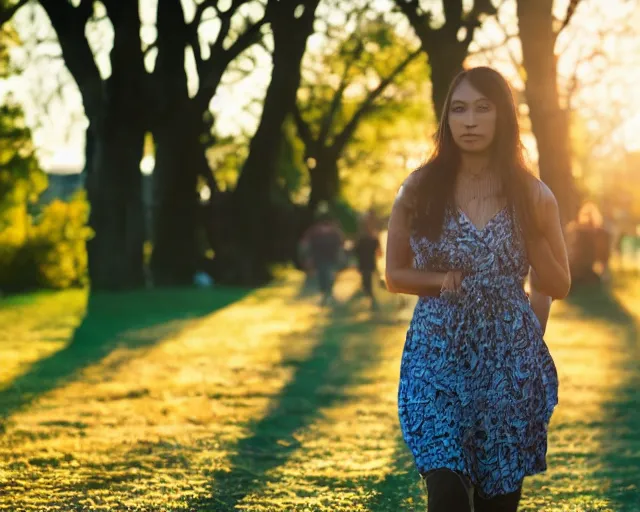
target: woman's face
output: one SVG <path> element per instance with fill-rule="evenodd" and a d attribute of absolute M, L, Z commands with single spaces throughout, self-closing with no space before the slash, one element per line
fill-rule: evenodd
<path fill-rule="evenodd" d="M 457 86 L 452 95 L 452 100 L 450 106 L 448 122 L 453 138 L 458 147 L 464 152 L 479 153 L 486 152 L 494 140 L 497 114 L 495 105 L 465 79 Z"/>

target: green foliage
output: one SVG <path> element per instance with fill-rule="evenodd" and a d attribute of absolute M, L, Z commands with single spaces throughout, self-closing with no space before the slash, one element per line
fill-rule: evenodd
<path fill-rule="evenodd" d="M 431 146 L 430 135 L 436 128 L 435 118 L 429 98 L 429 85 L 426 80 L 421 82 L 417 79 L 412 83 L 405 83 L 403 87 L 406 92 L 406 101 L 399 101 L 394 105 L 379 109 L 375 115 L 368 116 L 360 125 L 340 162 L 341 174 L 341 194 L 354 208 L 363 211 L 373 207 L 381 215 L 388 214 L 398 189 L 408 174 L 418 166 L 427 158 Z M 426 73 L 426 62 L 417 60 L 408 69 L 416 71 L 415 77 L 419 77 Z"/>
<path fill-rule="evenodd" d="M 21 249 L 27 241 L 32 222 L 29 209 L 37 200 L 40 193 L 46 188 L 47 180 L 43 172 L 39 169 L 32 145 L 30 132 L 24 125 L 21 110 L 14 105 L 6 104 L 0 107 L 0 284 L 5 281 L 12 272 L 13 265 Z"/>
<path fill-rule="evenodd" d="M 386 13 L 360 8 L 350 3 L 342 3 L 343 17 L 334 15 L 327 19 L 327 42 L 306 58 L 298 101 L 300 112 L 314 140 L 329 148 L 359 111 L 363 112 L 345 149 L 338 157 L 340 197 L 354 208 L 363 211 L 373 207 L 383 215 L 388 213 L 398 188 L 409 172 L 426 158 L 430 145 L 429 137 L 435 127 L 435 117 L 430 100 L 429 68 L 426 59 L 421 56 L 415 58 L 399 74 L 393 74 L 405 60 L 417 43 L 398 30 L 396 22 Z M 394 79 L 373 102 L 366 101 L 380 83 L 391 75 Z M 312 144 L 308 149 L 314 157 Z M 318 141 L 326 133 L 326 139 Z"/>
<path fill-rule="evenodd" d="M 43 208 L 36 221 L 28 227 L 26 240 L 18 250 L 13 262 L 0 277 L 0 284 L 10 290 L 17 290 L 33 288 L 48 288 L 61 289 L 86 285 L 88 268 L 86 242 L 91 236 L 91 229 L 87 226 L 89 207 L 83 191 L 68 202 L 56 200 Z"/>
<path fill-rule="evenodd" d="M 87 284 L 87 258 L 85 244 L 90 235 L 90 230 L 86 227 L 89 207 L 84 195 L 79 195 L 68 203 L 55 201 L 38 212 L 37 200 L 47 186 L 47 177 L 39 168 L 32 143 L 29 129 L 25 128 L 21 108 L 8 104 L 0 107 L 0 289 L 13 291 L 36 287 L 63 288 Z"/>
<path fill-rule="evenodd" d="M 92 231 L 87 225 L 89 213 L 89 206 L 83 191 L 67 203 L 57 199 L 44 208 L 38 222 L 33 228 L 28 243 L 24 249 L 26 261 L 32 261 L 34 265 L 29 275 L 35 275 L 36 285 L 60 289 L 75 286 L 83 286 L 87 284 L 87 274 L 88 266 L 86 248 L 86 241 L 92 236 Z"/>
<path fill-rule="evenodd" d="M 234 188 L 237 182 L 241 168 L 248 155 L 249 141 L 243 136 L 229 136 L 225 137 L 217 137 L 217 142 L 207 152 L 207 157 L 212 168 L 214 170 L 216 181 L 222 191 L 231 190 Z"/>

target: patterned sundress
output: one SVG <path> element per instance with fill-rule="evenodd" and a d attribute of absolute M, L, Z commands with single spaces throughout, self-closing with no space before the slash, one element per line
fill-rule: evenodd
<path fill-rule="evenodd" d="M 555 365 L 544 341 L 541 328 L 524 290 L 524 282 L 530 268 L 520 229 L 511 210 L 505 207 L 498 212 L 483 229 L 479 230 L 459 208 L 448 208 L 442 234 L 437 242 L 413 235 L 411 239 L 415 268 L 442 272 L 455 269 L 466 271 L 461 292 L 453 298 L 423 297 L 419 299 L 407 334 L 401 365 L 399 392 L 399 417 L 404 438 L 414 457 L 418 469 L 423 476 L 436 469 L 445 468 L 461 473 L 485 499 L 515 491 L 526 476 L 546 470 L 547 427 L 558 398 L 558 380 Z"/>

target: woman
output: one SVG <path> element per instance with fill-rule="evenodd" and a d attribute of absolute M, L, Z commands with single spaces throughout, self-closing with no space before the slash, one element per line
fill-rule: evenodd
<path fill-rule="evenodd" d="M 537 319 L 523 287 L 529 270 L 531 287 L 536 295 L 560 299 L 567 295 L 571 280 L 556 199 L 546 186 L 529 173 L 524 161 L 514 100 L 506 80 L 495 70 L 481 66 L 461 73 L 451 85 L 437 135 L 435 151 L 429 162 L 408 177 L 396 198 L 389 224 L 386 272 L 387 285 L 391 291 L 420 296 L 403 349 L 399 390 L 399 415 L 404 438 L 427 485 L 430 512 L 487 511 L 517 511 L 524 477 L 546 470 L 547 426 L 557 401 L 558 380 L 554 364 L 542 337 L 541 319 Z"/>

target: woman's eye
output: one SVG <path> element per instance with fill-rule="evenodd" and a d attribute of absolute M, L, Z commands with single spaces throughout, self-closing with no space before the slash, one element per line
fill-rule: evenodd
<path fill-rule="evenodd" d="M 486 104 L 481 104 L 478 106 L 478 110 L 481 112 L 488 112 L 490 109 L 490 105 Z"/>
<path fill-rule="evenodd" d="M 451 111 L 455 113 L 459 113 L 464 112 L 464 107 L 460 105 L 459 105 L 452 107 Z"/>

